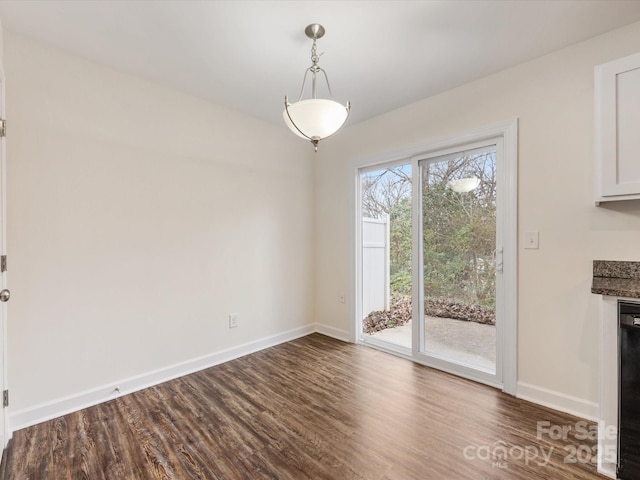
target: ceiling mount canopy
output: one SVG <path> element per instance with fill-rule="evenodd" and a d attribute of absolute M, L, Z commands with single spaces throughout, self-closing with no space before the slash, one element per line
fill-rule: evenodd
<path fill-rule="evenodd" d="M 290 104 L 286 95 L 283 117 L 286 124 L 296 135 L 311 141 L 316 152 L 319 141 L 330 136 L 339 130 L 345 122 L 350 112 L 350 101 L 344 106 L 332 100 L 332 93 L 327 74 L 324 69 L 318 66 L 319 57 L 317 53 L 316 40 L 323 37 L 325 33 L 324 26 L 317 24 L 310 24 L 305 29 L 305 33 L 313 42 L 311 53 L 312 65 L 305 72 L 299 98 L 297 102 Z M 317 98 L 317 78 L 320 73 L 324 77 L 330 99 Z M 311 98 L 303 100 L 303 97 L 307 76 L 311 71 Z"/>

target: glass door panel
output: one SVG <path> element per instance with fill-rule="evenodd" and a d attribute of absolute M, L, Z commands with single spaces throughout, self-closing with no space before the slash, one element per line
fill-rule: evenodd
<path fill-rule="evenodd" d="M 390 167 L 364 170 L 360 172 L 361 238 L 360 252 L 361 256 L 361 303 L 362 327 L 359 338 L 366 342 L 373 343 L 386 347 L 410 351 L 412 344 L 412 308 L 411 304 L 412 284 L 412 164 L 404 164 Z"/>
<path fill-rule="evenodd" d="M 422 307 L 424 342 L 420 349 L 427 355 L 452 364 L 495 375 L 497 350 L 496 333 L 496 278 L 495 263 L 496 241 L 496 146 L 488 146 L 479 149 L 451 154 L 421 161 L 422 239 L 424 301 Z"/>

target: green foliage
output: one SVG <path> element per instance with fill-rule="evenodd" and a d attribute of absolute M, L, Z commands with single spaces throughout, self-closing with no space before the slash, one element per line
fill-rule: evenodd
<path fill-rule="evenodd" d="M 411 295 L 412 277 L 412 237 L 411 198 L 403 198 L 393 205 L 389 214 L 390 218 L 390 287 L 392 294 L 407 295 Z"/>
<path fill-rule="evenodd" d="M 491 308 L 495 306 L 495 271 L 493 257 L 495 246 L 495 202 L 486 202 L 478 192 L 457 193 L 446 187 L 446 183 L 442 181 L 423 185 L 423 221 L 424 289 L 426 298 L 444 298 L 467 304 L 476 304 Z"/>
<path fill-rule="evenodd" d="M 425 297 L 446 299 L 460 303 L 495 308 L 495 275 L 494 258 L 496 223 L 496 201 L 495 152 L 484 153 L 453 157 L 423 166 L 422 181 L 423 226 L 424 286 Z M 412 219 L 410 191 L 411 174 L 403 167 L 397 167 L 369 176 L 363 190 L 363 216 L 376 216 L 383 213 L 390 216 L 391 291 L 393 295 L 411 295 L 412 239 Z M 469 192 L 455 192 L 449 186 L 449 181 L 469 177 L 480 178 L 480 186 Z"/>
<path fill-rule="evenodd" d="M 426 298 L 445 298 L 468 304 L 476 304 L 491 308 L 495 307 L 495 271 L 493 258 L 496 238 L 495 165 L 495 152 L 451 158 L 427 165 L 423 170 L 422 181 L 424 248 L 424 285 Z M 468 192 L 457 192 L 448 186 L 451 180 L 474 177 L 480 180 L 478 187 Z"/>

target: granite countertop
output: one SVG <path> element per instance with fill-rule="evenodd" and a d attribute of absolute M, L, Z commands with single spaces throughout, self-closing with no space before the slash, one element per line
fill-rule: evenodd
<path fill-rule="evenodd" d="M 593 265 L 593 279 L 591 291 L 592 293 L 612 296 L 634 298 L 640 298 L 640 262 L 622 261 L 610 261 L 594 260 Z"/>

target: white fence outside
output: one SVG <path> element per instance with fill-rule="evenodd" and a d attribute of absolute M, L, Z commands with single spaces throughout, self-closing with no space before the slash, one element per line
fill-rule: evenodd
<path fill-rule="evenodd" d="M 388 215 L 381 219 L 363 218 L 362 225 L 362 282 L 363 318 L 373 311 L 388 310 L 390 306 L 390 224 Z"/>

